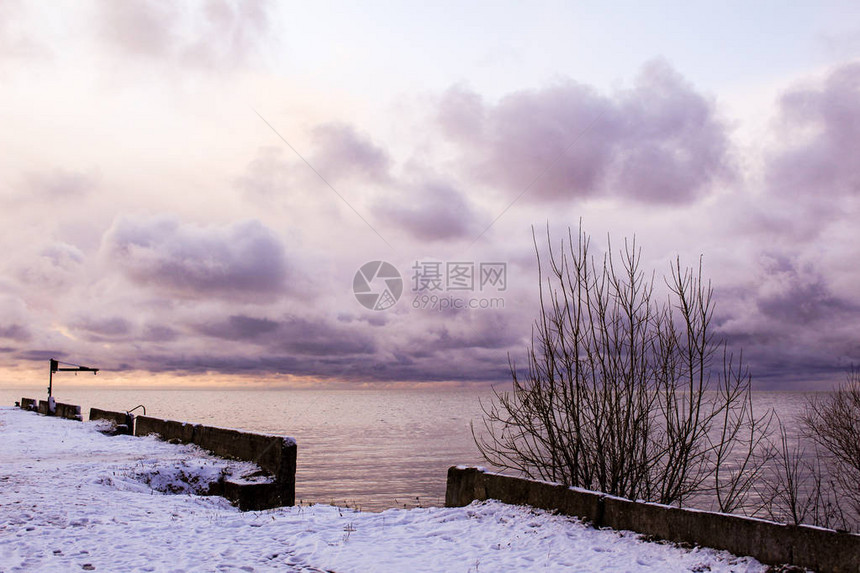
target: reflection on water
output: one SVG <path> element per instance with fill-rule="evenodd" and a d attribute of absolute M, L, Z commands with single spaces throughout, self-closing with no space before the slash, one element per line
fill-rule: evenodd
<path fill-rule="evenodd" d="M 373 512 L 392 507 L 443 506 L 447 468 L 456 464 L 486 465 L 471 438 L 470 421 L 480 425 L 481 415 L 479 400 L 487 401 L 491 396 L 491 390 L 149 390 L 101 390 L 73 388 L 57 393 L 57 400 L 81 405 L 86 417 L 90 407 L 125 411 L 143 402 L 150 416 L 292 436 L 298 441 L 297 499 L 304 503 L 335 503 Z M 802 393 L 758 392 L 754 397 L 757 412 L 773 407 L 790 430 L 797 430 L 795 421 L 802 410 L 806 395 Z M 34 392 L 0 389 L 0 403 L 10 405 L 23 396 L 42 398 Z"/>

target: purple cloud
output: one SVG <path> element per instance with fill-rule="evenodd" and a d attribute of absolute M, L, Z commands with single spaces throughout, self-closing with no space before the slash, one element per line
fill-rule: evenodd
<path fill-rule="evenodd" d="M 257 157 L 251 161 L 242 175 L 235 180 L 235 185 L 254 199 L 268 199 L 286 196 L 291 187 L 291 166 L 286 160 L 282 149 L 275 147 L 263 147 L 258 150 Z"/>
<path fill-rule="evenodd" d="M 770 157 L 767 166 L 767 177 L 770 190 L 776 195 L 791 198 L 809 196 L 834 198 L 860 195 L 860 163 L 856 159 L 856 151 L 860 143 L 860 63 L 852 63 L 836 69 L 822 82 L 792 89 L 785 93 L 780 100 L 780 140 L 785 143 L 784 147 Z"/>
<path fill-rule="evenodd" d="M 82 334 L 87 340 L 95 342 L 115 341 L 127 338 L 132 332 L 132 325 L 129 321 L 121 317 L 115 316 L 107 318 L 82 318 L 72 323 L 72 329 Z"/>
<path fill-rule="evenodd" d="M 330 324 L 325 319 L 313 320 L 297 317 L 289 317 L 280 323 L 277 334 L 272 337 L 270 348 L 279 353 L 287 352 L 291 355 L 308 355 L 326 357 L 334 357 L 342 355 L 350 355 L 373 354 L 376 350 L 376 343 L 365 330 L 346 326 Z"/>
<path fill-rule="evenodd" d="M 280 327 L 278 322 L 263 318 L 258 318 L 242 315 L 234 315 L 223 321 L 200 325 L 195 329 L 200 333 L 212 337 L 235 341 L 243 341 L 258 340 L 265 335 L 270 335 Z"/>
<path fill-rule="evenodd" d="M 267 0 L 232 1 L 228 0 L 209 0 L 178 4 L 141 0 L 117 2 L 103 0 L 98 4 L 101 38 L 114 50 L 118 50 L 125 55 L 160 62 L 172 62 L 191 69 L 228 69 L 248 64 L 268 39 L 271 29 L 269 10 L 271 3 Z"/>
<path fill-rule="evenodd" d="M 309 162 L 331 183 L 347 178 L 360 181 L 362 180 L 377 183 L 385 183 L 389 181 L 390 158 L 384 150 L 376 145 L 367 137 L 358 133 L 353 126 L 341 123 L 329 123 L 316 126 L 313 131 L 313 137 L 316 149 Z"/>
<path fill-rule="evenodd" d="M 273 300 L 286 292 L 287 264 L 284 248 L 275 234 L 258 221 L 247 221 L 225 226 L 203 227 L 181 223 L 175 218 L 160 217 L 156 218 L 123 218 L 117 221 L 105 237 L 104 248 L 110 261 L 131 281 L 175 296 L 199 298 L 218 298 L 232 300 Z"/>
<path fill-rule="evenodd" d="M 36 199 L 53 201 L 67 199 L 79 199 L 97 187 L 100 177 L 98 171 L 82 172 L 56 168 L 50 171 L 29 173 L 26 177 L 25 189 L 28 196 L 36 196 Z"/>
<path fill-rule="evenodd" d="M 758 310 L 766 317 L 780 322 L 785 326 L 803 327 L 815 322 L 840 320 L 848 316 L 860 317 L 860 306 L 850 301 L 841 299 L 833 295 L 827 282 L 822 274 L 810 266 L 800 267 L 795 261 L 783 256 L 773 256 L 763 260 L 763 270 L 770 280 L 764 281 L 761 285 L 756 302 Z"/>
<path fill-rule="evenodd" d="M 11 324 L 0 324 L 0 338 L 8 339 L 19 342 L 28 342 L 32 337 L 30 330 L 26 326 L 19 324 L 13 323 Z"/>
<path fill-rule="evenodd" d="M 518 92 L 505 97 L 496 106 L 483 103 L 478 96 L 455 87 L 440 101 L 438 121 L 444 134 L 460 145 L 468 168 L 476 181 L 501 187 L 516 196 L 528 188 L 527 198 L 533 200 L 565 200 L 598 196 L 618 196 L 643 202 L 665 204 L 692 202 L 707 193 L 713 184 L 733 177 L 726 129 L 717 118 L 714 105 L 696 91 L 676 72 L 663 62 L 652 62 L 644 67 L 633 88 L 610 97 L 602 95 L 590 87 L 570 80 L 539 90 Z"/>
<path fill-rule="evenodd" d="M 411 187 L 408 191 L 396 194 L 378 202 L 373 209 L 375 216 L 384 223 L 397 227 L 419 241 L 436 241 L 475 237 L 480 231 L 478 223 L 478 214 L 466 195 L 449 184 L 433 181 Z"/>

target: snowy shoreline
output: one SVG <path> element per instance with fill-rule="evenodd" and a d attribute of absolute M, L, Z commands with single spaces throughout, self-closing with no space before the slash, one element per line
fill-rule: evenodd
<path fill-rule="evenodd" d="M 222 498 L 194 496 L 183 484 L 214 478 L 231 463 L 216 459 L 194 448 L 163 443 L 153 438 L 109 437 L 97 432 L 97 424 L 48 418 L 4 406 L 0 412 L 0 573 L 19 571 L 337 571 L 602 571 L 665 571 L 762 572 L 767 568 L 753 559 L 707 549 L 685 549 L 666 544 L 645 542 L 630 532 L 598 531 L 570 518 L 527 508 L 489 502 L 458 508 L 391 509 L 380 513 L 363 513 L 326 505 L 301 506 L 258 512 L 240 512 Z M 180 491 L 176 494 L 160 493 L 157 489 Z"/>

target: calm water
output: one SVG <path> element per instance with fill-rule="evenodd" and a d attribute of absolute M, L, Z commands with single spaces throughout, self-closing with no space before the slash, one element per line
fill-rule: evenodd
<path fill-rule="evenodd" d="M 469 422 L 481 425 L 480 400 L 489 401 L 491 390 L 173 390 L 101 390 L 72 388 L 55 393 L 57 400 L 81 405 L 85 418 L 90 407 L 124 411 L 142 403 L 150 416 L 292 436 L 298 441 L 297 499 L 305 503 L 333 503 L 373 511 L 394 507 L 443 506 L 447 468 L 456 464 L 485 465 L 472 439 Z M 755 405 L 759 412 L 773 407 L 790 429 L 795 418 L 802 411 L 805 395 L 801 393 L 760 392 L 755 394 Z M 0 403 L 11 405 L 22 396 L 44 398 L 43 390 L 0 389 Z"/>
<path fill-rule="evenodd" d="M 492 392 L 468 390 L 422 391 L 325 390 L 109 390 L 69 389 L 55 393 L 56 400 L 81 405 L 85 418 L 91 406 L 122 412 L 142 403 L 150 416 L 292 436 L 298 441 L 298 454 L 296 495 L 304 503 L 335 503 L 372 511 L 393 507 L 443 506 L 447 468 L 459 464 L 478 465 L 482 460 L 472 439 L 469 425 L 472 420 L 480 421 L 479 398 L 488 398 Z M 35 391 L 0 389 L 0 403 L 11 405 L 23 396 L 45 399 Z"/>

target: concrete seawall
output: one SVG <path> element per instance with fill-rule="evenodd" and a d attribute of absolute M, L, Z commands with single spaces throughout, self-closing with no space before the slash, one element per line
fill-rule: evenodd
<path fill-rule="evenodd" d="M 448 472 L 446 507 L 464 506 L 476 500 L 495 499 L 506 503 L 531 506 L 581 518 L 592 523 L 596 527 L 609 527 L 620 530 L 628 530 L 675 542 L 684 542 L 729 551 L 735 554 L 752 556 L 763 563 L 776 565 L 791 564 L 812 569 L 820 573 L 857 573 L 860 569 L 860 535 L 806 526 L 792 526 L 751 518 L 632 501 L 582 489 L 490 473 L 478 468 L 451 467 Z"/>
<path fill-rule="evenodd" d="M 81 407 L 77 405 L 55 402 L 53 410 L 51 411 L 50 402 L 45 400 L 37 400 L 24 397 L 20 402 L 20 407 L 25 410 L 35 411 L 43 415 L 60 417 L 73 420 L 82 421 Z"/>
<path fill-rule="evenodd" d="M 38 401 L 34 399 L 24 397 L 20 403 L 20 407 L 25 410 L 34 411 L 38 411 Z"/>
<path fill-rule="evenodd" d="M 238 430 L 214 427 L 143 416 L 137 416 L 135 422 L 134 435 L 139 436 L 157 434 L 160 438 L 171 442 L 196 445 L 221 457 L 253 462 L 274 478 L 268 483 L 249 483 L 223 482 L 211 493 L 224 496 L 234 501 L 244 510 L 257 510 L 280 506 L 290 506 L 295 504 L 295 481 L 297 446 L 293 438 L 244 432 Z"/>
<path fill-rule="evenodd" d="M 162 440 L 179 443 L 188 444 L 194 443 L 195 430 L 202 426 L 183 422 L 168 420 L 145 416 L 137 416 L 135 422 L 134 435 L 139 436 L 144 436 L 152 434 L 157 434 Z"/>
<path fill-rule="evenodd" d="M 135 415 L 125 412 L 121 412 L 109 411 L 96 408 L 91 408 L 89 414 L 89 421 L 103 420 L 110 422 L 116 434 L 126 434 L 128 435 L 133 434 Z"/>
<path fill-rule="evenodd" d="M 163 440 L 175 443 L 194 444 L 220 457 L 229 458 L 255 463 L 267 476 L 258 476 L 249 481 L 238 478 L 234 481 L 222 480 L 211 485 L 208 494 L 224 497 L 234 502 L 242 510 L 258 510 L 295 505 L 295 483 L 297 448 L 296 440 L 282 436 L 260 434 L 144 416 L 135 416 L 127 412 L 119 412 L 90 408 L 89 420 L 104 420 L 110 422 L 115 434 L 132 434 L 136 436 L 157 435 Z M 55 402 L 53 413 L 47 401 L 22 398 L 19 407 L 46 415 L 82 420 L 80 406 Z"/>

